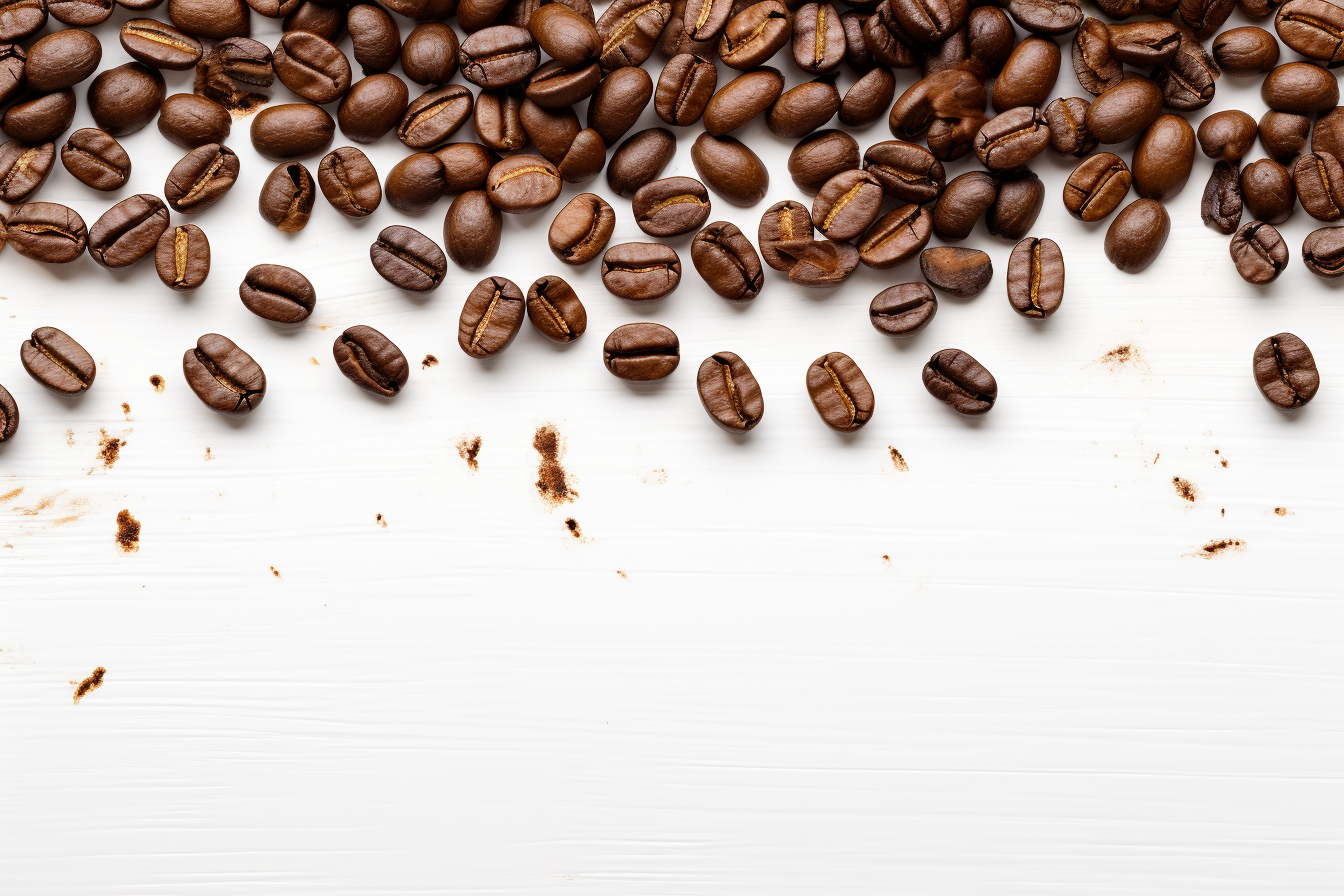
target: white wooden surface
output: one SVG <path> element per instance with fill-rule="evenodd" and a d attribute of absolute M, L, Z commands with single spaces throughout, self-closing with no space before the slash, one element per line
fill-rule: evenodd
<path fill-rule="evenodd" d="M 384 225 L 407 222 L 439 240 L 447 200 L 414 220 L 385 205 L 363 223 L 345 220 L 321 200 L 306 230 L 283 236 L 259 220 L 254 199 L 271 165 L 252 152 L 244 119 L 228 141 L 244 160 L 238 186 L 198 221 L 212 241 L 213 272 L 195 295 L 170 293 L 146 263 L 112 274 L 85 258 L 59 269 L 0 255 L 0 378 L 22 406 L 22 430 L 0 456 L 0 890 L 17 894 L 199 893 L 960 894 L 1338 893 L 1344 880 L 1339 572 L 1344 300 L 1300 264 L 1301 239 L 1319 224 L 1300 211 L 1282 228 L 1294 257 L 1278 283 L 1258 290 L 1235 277 L 1224 238 L 1200 225 L 1197 205 L 1212 163 L 1203 158 L 1171 210 L 1174 231 L 1160 260 L 1139 277 L 1117 273 L 1102 255 L 1103 227 L 1073 222 L 1058 199 L 1068 162 L 1039 157 L 1049 197 L 1035 231 L 1061 243 L 1069 271 L 1063 310 L 1044 324 L 1017 318 L 1003 296 L 1009 244 L 976 230 L 998 273 L 979 298 L 943 301 L 933 325 L 906 344 L 881 336 L 865 320 L 867 302 L 884 286 L 918 278 L 918 266 L 859 272 L 837 291 L 799 291 L 773 270 L 755 303 L 732 307 L 702 285 L 679 238 L 685 278 L 668 300 L 637 306 L 605 293 L 596 268 L 564 269 L 546 250 L 546 227 L 565 200 L 586 188 L 569 186 L 551 209 L 506 221 L 505 249 L 485 273 L 458 272 L 424 298 L 391 289 L 369 266 L 366 247 Z M 571 347 L 553 347 L 528 327 L 499 359 L 481 364 L 455 347 L 463 296 L 486 272 L 527 284 L 545 273 L 567 277 L 589 308 L 589 333 Z M 230 335 L 265 367 L 270 390 L 258 413 L 237 421 L 211 414 L 184 385 L 181 354 L 211 330 Z M 693 385 L 699 360 L 722 348 L 742 354 L 765 388 L 766 419 L 744 440 L 719 432 L 700 407 Z M 850 438 L 822 426 L 802 386 L 809 361 L 832 349 L 852 354 L 879 396 L 874 421 Z M 1265 403 L 1249 376 L 1257 341 L 1287 329 L 1311 345 L 1325 384 L 1312 405 L 1291 419 Z M 336 371 L 330 343 L 355 323 L 380 328 L 416 362 L 409 388 L 391 404 L 364 395 Z M 603 370 L 599 346 L 615 325 L 649 318 L 680 334 L 684 362 L 667 382 L 632 387 Z M 68 330 L 100 363 L 96 386 L 75 401 L 48 395 L 21 371 L 17 344 L 43 324 Z M 243 272 L 263 260 L 293 265 L 313 279 L 320 303 L 307 325 L 284 330 L 250 315 L 236 297 Z M 966 349 L 996 374 L 1002 398 L 985 419 L 963 420 L 924 393 L 919 368 L 943 347 Z M 130 185 L 111 197 L 92 192 L 58 168 L 39 198 L 71 204 L 90 224 L 118 198 L 160 189 L 179 151 L 150 127 L 123 140 L 136 165 Z M 770 197 L 752 210 L 715 200 L 713 214 L 752 234 L 766 205 L 798 194 L 784 168 L 790 146 L 755 122 L 743 133 L 772 166 Z M 534 430 L 549 422 L 562 432 L 576 501 L 552 508 L 538 497 Z M 1257 84 L 1223 77 L 1213 106 L 1262 113 Z M 138 552 L 122 553 L 114 537 L 122 508 L 143 524 Z M 383 174 L 405 153 L 390 136 L 367 150 Z M 111 25 L 101 28 L 105 68 L 126 61 Z M 105 666 L 105 684 L 73 705 L 74 683 Z M 465 434 L 483 439 L 474 474 L 454 447 Z M 692 174 L 689 128 L 666 174 Z M 622 200 L 614 242 L 642 238 Z M 98 456 L 102 433 L 126 441 L 111 469 Z M 1057 95 L 1079 95 L 1066 50 Z M 1207 559 L 1200 547 L 1222 538 L 1244 548 Z M 863 148 L 888 136 L 884 120 L 856 136 Z M 256 36 L 274 44 L 277 23 L 254 17 Z M 169 74 L 170 92 L 190 90 L 190 73 Z M 1176 493 L 1174 476 L 1199 490 L 1193 504 Z M 1104 360 L 1128 344 L 1131 361 Z"/>

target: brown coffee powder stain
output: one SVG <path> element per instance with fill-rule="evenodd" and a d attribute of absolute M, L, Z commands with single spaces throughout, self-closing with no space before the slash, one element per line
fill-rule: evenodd
<path fill-rule="evenodd" d="M 316 366 L 320 366 L 319 361 L 314 357 L 310 357 L 308 360 L 311 365 Z"/>
<path fill-rule="evenodd" d="M 888 554 L 883 554 L 882 559 L 884 566 L 889 568 L 891 565 L 891 560 Z"/>
<path fill-rule="evenodd" d="M 565 520 L 565 524 L 572 536 L 577 539 L 582 539 L 582 533 L 579 525 L 575 519 L 570 517 Z"/>
<path fill-rule="evenodd" d="M 1275 507 L 1273 511 L 1277 516 L 1283 517 L 1294 513 L 1285 507 Z"/>
<path fill-rule="evenodd" d="M 106 670 L 104 667 L 99 666 L 86 678 L 82 681 L 78 683 L 75 691 L 73 695 L 73 703 L 78 704 L 83 697 L 102 686 Z"/>
<path fill-rule="evenodd" d="M 1208 542 L 1201 549 L 1191 556 L 1209 559 L 1227 552 L 1243 552 L 1246 548 L 1246 543 L 1238 539 L 1216 539 Z"/>
<path fill-rule="evenodd" d="M 141 528 L 141 523 L 132 516 L 128 509 L 122 509 L 117 516 L 118 531 L 115 539 L 123 553 L 138 552 Z"/>
<path fill-rule="evenodd" d="M 165 385 L 164 377 L 155 374 L 150 376 L 149 381 L 156 393 L 160 393 L 164 391 Z"/>
<path fill-rule="evenodd" d="M 1188 502 L 1193 503 L 1197 500 L 1199 493 L 1197 488 L 1189 481 L 1175 475 L 1172 480 L 1176 493 L 1182 498 Z"/>
<path fill-rule="evenodd" d="M 35 506 L 24 508 L 15 508 L 16 512 L 24 516 L 37 516 L 51 508 L 56 502 L 59 497 L 65 493 L 65 489 L 47 496 L 42 497 Z"/>
<path fill-rule="evenodd" d="M 1122 366 L 1142 359 L 1138 350 L 1130 344 L 1124 344 L 1105 353 L 1100 360 L 1104 363 L 1113 366 Z"/>
<path fill-rule="evenodd" d="M 481 437 L 477 435 L 465 435 L 455 444 L 460 458 L 465 460 L 470 471 L 474 473 L 479 467 L 477 458 L 481 449 L 482 443 Z"/>
<path fill-rule="evenodd" d="M 66 436 L 66 443 L 68 447 L 74 447 L 76 443 L 75 435 L 72 429 L 67 429 Z"/>
<path fill-rule="evenodd" d="M 427 354 L 422 361 L 422 369 L 427 369 L 434 366 L 437 366 L 439 362 L 437 358 L 432 354 Z"/>
<path fill-rule="evenodd" d="M 376 514 L 376 520 L 377 524 L 383 528 L 387 528 L 387 522 L 381 513 Z"/>
<path fill-rule="evenodd" d="M 564 449 L 563 438 L 555 426 L 550 423 L 537 428 L 534 435 L 533 446 L 540 456 L 538 468 L 538 479 L 535 484 L 538 492 L 544 501 L 553 507 L 576 500 L 578 494 L 569 483 L 567 473 L 559 461 Z"/>
<path fill-rule="evenodd" d="M 131 413 L 131 409 L 128 403 L 124 402 L 121 405 L 122 411 L 127 421 L 133 421 L 133 419 L 130 415 Z"/>
<path fill-rule="evenodd" d="M 97 458 L 101 460 L 104 469 L 111 469 L 119 458 L 120 449 L 127 443 L 122 439 L 109 436 L 104 428 L 102 429 Z"/>
<path fill-rule="evenodd" d="M 897 472 L 904 472 L 909 470 L 908 465 L 901 454 L 899 450 L 892 446 L 888 446 L 893 466 Z"/>
<path fill-rule="evenodd" d="M 628 579 L 627 574 L 622 570 L 616 570 L 616 574 L 623 579 Z"/>
<path fill-rule="evenodd" d="M 21 495 L 24 491 L 24 487 L 22 486 L 0 494 L 0 503 L 5 503 L 14 499 Z"/>
<path fill-rule="evenodd" d="M 1219 456 L 1220 461 L 1222 468 L 1227 468 L 1229 464 L 1227 459 L 1221 456 L 1219 449 L 1214 449 L 1214 454 Z"/>
<path fill-rule="evenodd" d="M 270 570 L 273 576 L 277 579 L 281 579 L 281 574 L 274 566 L 270 566 Z"/>
<path fill-rule="evenodd" d="M 1157 465 L 1156 464 L 1160 458 L 1160 452 L 1155 455 L 1155 456 L 1152 462 L 1153 465 Z"/>

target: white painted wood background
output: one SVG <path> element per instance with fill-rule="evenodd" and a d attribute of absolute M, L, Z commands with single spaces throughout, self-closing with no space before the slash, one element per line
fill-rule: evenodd
<path fill-rule="evenodd" d="M 420 298 L 391 289 L 370 267 L 366 249 L 382 226 L 405 222 L 440 240 L 447 199 L 416 219 L 384 206 L 363 223 L 343 219 L 321 199 L 306 230 L 282 236 L 256 216 L 256 194 L 271 165 L 252 152 L 244 119 L 229 140 L 244 164 L 233 193 L 199 220 L 214 250 L 210 280 L 193 295 L 164 289 L 148 262 L 115 274 L 88 259 L 48 269 L 9 251 L 0 256 L 0 378 L 23 408 L 20 434 L 0 451 L 0 887 L 13 894 L 293 893 L 868 894 L 1338 894 L 1344 884 L 1340 443 L 1344 433 L 1344 296 L 1301 266 L 1300 241 L 1319 224 L 1299 210 L 1285 227 L 1292 264 L 1268 290 L 1237 279 L 1223 237 L 1201 226 L 1197 206 L 1212 163 L 1200 155 L 1161 258 L 1141 276 L 1120 275 L 1103 259 L 1103 229 L 1069 219 L 1058 197 L 1069 163 L 1038 157 L 1049 197 L 1034 233 L 1058 240 L 1068 262 L 1067 300 L 1044 324 L 1019 319 L 1005 302 L 1003 273 L 1011 246 L 976 229 L 997 276 L 977 299 L 943 301 L 933 325 L 907 343 L 884 338 L 866 322 L 866 304 L 882 287 L 919 277 L 916 262 L 886 273 L 863 269 L 836 291 L 803 292 L 772 270 L 754 303 L 733 307 L 702 285 L 682 237 L 683 285 L 666 300 L 641 306 L 607 295 L 594 266 L 566 270 L 546 250 L 546 227 L 565 200 L 587 188 L 609 197 L 604 178 L 566 191 L 550 209 L 506 220 L 505 248 L 485 273 L 453 272 L 439 291 Z M 481 364 L 456 348 L 456 321 L 467 289 L 487 272 L 527 284 L 557 272 L 574 284 L 589 310 L 589 332 L 574 346 L 554 347 L 527 326 L 504 356 Z M 270 390 L 258 413 L 233 421 L 210 413 L 184 385 L 179 359 L 201 333 L 228 334 L 264 366 Z M 742 440 L 717 430 L 693 389 L 698 362 L 723 348 L 743 355 L 765 389 L 765 421 Z M 1250 379 L 1251 351 L 1262 338 L 1287 329 L 1311 345 L 1324 379 L 1318 398 L 1292 419 L 1270 407 Z M 874 421 L 848 438 L 821 425 L 803 388 L 806 365 L 832 349 L 852 354 L 878 394 Z M 415 363 L 409 388 L 390 404 L 363 394 L 338 373 L 329 346 L 353 323 L 382 329 Z M 684 362 L 666 382 L 632 387 L 604 371 L 599 347 L 615 325 L 649 318 L 680 334 Z M 66 329 L 99 361 L 96 385 L 74 401 L 47 394 L 21 371 L 18 343 L 44 324 Z M 943 347 L 966 349 L 996 374 L 1002 397 L 987 418 L 963 420 L 924 393 L 919 369 Z M 39 197 L 72 205 L 90 224 L 117 199 L 161 186 L 179 151 L 150 127 L 122 140 L 135 165 L 131 184 L 110 197 L 86 189 L 58 167 Z M 242 308 L 236 284 L 259 261 L 294 265 L 316 284 L 318 311 L 299 329 L 276 328 Z M 713 215 L 752 234 L 766 205 L 798 194 L 784 168 L 790 147 L 756 121 L 744 131 L 773 169 L 769 198 L 749 210 L 715 199 Z M 554 509 L 538 498 L 533 431 L 549 422 L 561 431 L 577 500 Z M 1260 117 L 1258 83 L 1223 77 L 1210 112 L 1238 106 Z M 106 68 L 126 61 L 114 28 L 131 15 L 121 9 L 99 33 Z M 139 551 L 123 554 L 114 538 L 122 508 L 143 524 Z M 406 150 L 390 136 L 367 150 L 384 175 Z M 698 128 L 685 130 L 669 174 L 695 175 L 687 151 Z M 102 665 L 105 683 L 75 706 L 72 686 Z M 479 471 L 470 472 L 454 445 L 480 435 Z M 614 242 L 642 238 L 623 200 Z M 102 434 L 126 441 L 110 470 L 98 456 Z M 1066 44 L 1057 95 L 1078 95 Z M 1234 538 L 1245 548 L 1205 559 L 1202 545 Z M 862 148 L 889 137 L 884 120 L 857 135 Z M 278 24 L 254 16 L 255 36 L 274 45 Z M 190 73 L 169 73 L 169 93 L 190 90 Z M 1176 494 L 1173 476 L 1198 489 L 1193 504 Z M 82 86 L 76 127 L 90 125 Z M 1128 344 L 1128 363 L 1104 360 Z"/>

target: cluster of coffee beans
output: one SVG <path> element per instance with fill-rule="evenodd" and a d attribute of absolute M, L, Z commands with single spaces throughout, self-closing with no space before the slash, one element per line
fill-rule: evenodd
<path fill-rule="evenodd" d="M 843 13 L 830 3 L 765 0 L 613 0 L 598 17 L 587 0 L 246 0 L 167 0 L 167 21 L 135 17 L 120 25 L 120 44 L 135 61 L 99 73 L 86 90 L 94 127 L 72 132 L 60 148 L 61 164 L 82 183 L 105 192 L 126 185 L 132 161 L 117 140 L 155 120 L 163 137 L 189 150 L 167 175 L 161 197 L 140 193 L 117 203 L 90 226 L 66 206 L 31 200 L 46 179 L 77 108 L 74 87 L 97 71 L 103 50 L 90 29 L 112 16 L 113 0 L 0 0 L 0 125 L 11 140 L 0 147 L 0 199 L 14 205 L 0 229 L 16 253 L 55 265 L 88 253 L 102 266 L 121 269 L 151 255 L 162 282 L 178 291 L 198 288 L 210 272 L 210 242 L 196 224 L 172 225 L 169 213 L 201 214 L 238 180 L 239 157 L 225 145 L 234 116 L 252 114 L 249 137 L 259 155 L 279 163 L 262 186 L 258 207 L 264 221 L 290 234 L 306 226 L 318 193 L 346 217 L 365 218 L 383 202 L 414 216 L 451 194 L 440 245 L 410 226 L 385 227 L 368 251 L 375 271 L 402 290 L 438 288 L 452 263 L 473 271 L 491 264 L 502 242 L 504 215 L 534 212 L 602 172 L 650 238 L 694 234 L 691 261 L 706 285 L 729 301 L 750 301 L 763 289 L 763 263 L 803 286 L 835 287 L 861 265 L 885 270 L 917 256 L 925 280 L 885 288 L 872 301 L 869 320 L 881 332 L 902 337 L 926 327 L 938 308 L 934 288 L 962 297 L 977 295 L 993 278 L 989 255 L 976 249 L 926 244 L 964 241 L 982 219 L 991 234 L 1016 242 L 1007 270 L 1008 303 L 1021 315 L 1042 320 L 1059 310 L 1064 294 L 1064 256 L 1056 241 L 1029 236 L 1046 196 L 1029 163 L 1045 150 L 1080 159 L 1064 185 L 1063 206 L 1081 222 L 1106 220 L 1105 255 L 1122 272 L 1141 272 L 1161 253 L 1171 226 L 1163 204 L 1184 189 L 1197 145 L 1216 162 L 1202 199 L 1203 222 L 1229 236 L 1234 269 L 1251 284 L 1269 284 L 1284 270 L 1290 253 L 1277 229 L 1297 206 L 1326 223 L 1344 219 L 1344 114 L 1332 66 L 1344 63 L 1344 7 L 1320 0 L 1096 0 L 1109 23 L 1087 16 L 1078 0 L 851 0 Z M 612 294 L 633 301 L 661 298 L 678 287 L 683 269 L 676 249 L 655 240 L 609 246 L 616 213 L 602 197 L 584 192 L 556 213 L 547 238 L 554 256 L 568 266 L 601 261 L 601 281 Z M 548 339 L 570 343 L 587 328 L 583 303 L 563 278 L 547 275 L 524 290 L 503 276 L 488 276 L 466 296 L 458 345 L 473 358 L 505 351 L 527 318 Z M 258 364 L 227 337 L 208 333 L 183 357 L 185 379 L 206 405 L 230 415 L 250 411 L 265 397 L 266 379 Z M 778 201 L 761 218 L 755 244 L 732 223 L 711 221 L 711 196 L 750 207 L 769 193 L 768 167 L 731 132 L 762 114 L 773 135 L 795 141 L 788 172 L 814 202 Z M 873 391 L 852 358 L 834 351 L 812 362 L 805 383 L 821 419 L 839 431 L 859 429 L 874 413 Z M 742 358 L 722 351 L 700 365 L 697 387 L 709 416 L 731 430 L 748 431 L 764 413 L 761 390 Z M 406 384 L 410 366 L 399 348 L 375 329 L 355 325 L 338 336 L 333 351 L 342 373 L 370 392 L 393 397 Z M 1264 340 L 1254 353 L 1253 376 L 1267 398 L 1282 409 L 1305 405 L 1320 385 L 1310 350 L 1285 332 Z M 604 342 L 604 363 L 614 375 L 639 381 L 665 377 L 679 364 L 679 339 L 666 326 L 645 322 L 618 327 Z M 998 397 L 995 378 L 966 351 L 936 351 L 922 371 L 927 391 L 964 415 L 984 414 Z M 307 277 L 287 267 L 259 263 L 239 286 L 244 306 L 267 320 L 295 323 L 311 315 L 317 296 Z M 39 383 L 66 394 L 88 389 L 97 370 L 87 351 L 58 329 L 45 327 L 22 346 L 22 364 Z M 1266 116 L 1222 110 L 1193 128 L 1181 114 L 1208 106 L 1221 73 L 1262 77 Z M 675 151 L 677 136 L 661 127 L 626 136 L 649 103 L 673 127 L 704 126 L 689 154 L 699 177 L 659 177 Z M 1344 225 L 1312 232 L 1301 250 L 1307 269 L 1322 277 L 1344 276 Z M 365 145 L 392 133 L 411 151 L 381 179 L 367 155 L 352 145 L 326 152 L 337 130 Z M 835 117 L 852 129 L 887 117 L 894 139 L 861 149 L 845 130 L 821 129 Z M 1091 99 L 1053 96 L 1068 36 L 1074 73 Z M 249 37 L 251 13 L 284 21 L 274 49 Z M 194 93 L 167 96 L 162 70 L 194 70 Z M 792 87 L 768 61 L 785 48 L 808 79 Z M 0 387 L 0 442 L 13 435 L 19 418 L 12 396 Z M 943 164 L 971 154 L 984 167 L 947 180 Z M 1218 31 L 1234 9 L 1274 25 Z M 305 102 L 269 105 L 264 90 L 277 81 Z M 1138 138 L 1130 163 L 1098 148 Z M 357 81 L 339 42 L 347 32 L 363 77 Z M 657 50 L 667 59 L 656 82 L 642 66 Z M 896 69 L 914 70 L 914 82 L 897 98 Z M 399 63 L 406 78 L 427 89 L 417 99 L 390 68 Z M 480 142 L 449 142 L 470 119 Z M 1269 156 L 1240 167 L 1257 137 Z M 835 84 L 842 64 L 856 77 L 843 96 Z M 116 0 L 130 10 L 150 10 L 163 0 Z M 35 39 L 50 17 L 69 27 Z M 1280 41 L 1304 59 L 1280 64 Z M 315 178 L 300 159 L 324 153 Z M 393 14 L 416 21 L 406 38 Z M 739 74 L 719 86 L 720 64 Z M 586 101 L 586 127 L 573 108 Z"/>

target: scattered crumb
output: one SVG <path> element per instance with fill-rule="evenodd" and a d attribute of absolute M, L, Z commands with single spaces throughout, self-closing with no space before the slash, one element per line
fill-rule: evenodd
<path fill-rule="evenodd" d="M 901 454 L 899 450 L 892 446 L 888 446 L 893 466 L 896 471 L 903 472 L 910 470 L 908 465 Z"/>
<path fill-rule="evenodd" d="M 314 357 L 310 357 L 308 360 L 311 365 L 316 366 L 320 366 L 319 361 Z"/>
<path fill-rule="evenodd" d="M 329 329 L 329 325 L 320 325 L 319 328 L 321 331 L 325 331 Z"/>
<path fill-rule="evenodd" d="M 624 579 L 628 579 L 627 575 L 624 571 L 620 570 L 616 570 L 617 575 Z"/>
<path fill-rule="evenodd" d="M 3 543 L 3 547 L 13 550 L 14 549 L 14 545 L 8 542 Z"/>
<path fill-rule="evenodd" d="M 438 365 L 439 361 L 433 354 L 427 354 L 422 362 L 422 369 L 426 369 Z"/>
<path fill-rule="evenodd" d="M 1220 516 L 1225 516 L 1225 508 L 1221 508 L 1223 509 L 1220 509 Z"/>
<path fill-rule="evenodd" d="M 559 461 L 564 449 L 563 438 L 556 427 L 550 423 L 537 428 L 534 435 L 533 446 L 540 456 L 538 471 L 538 479 L 535 484 L 539 494 L 545 502 L 553 507 L 575 500 L 579 494 L 570 485 L 567 473 Z"/>
<path fill-rule="evenodd" d="M 1237 552 L 1243 552 L 1246 548 L 1246 543 L 1238 539 L 1215 539 L 1207 543 L 1192 556 L 1208 559 L 1230 551 Z"/>
<path fill-rule="evenodd" d="M 123 509 L 118 514 L 117 519 L 118 529 L 116 540 L 124 554 L 138 551 L 141 528 L 141 523 L 131 515 L 128 509 Z"/>
<path fill-rule="evenodd" d="M 109 436 L 104 428 L 102 429 L 97 458 L 101 460 L 104 469 L 111 469 L 119 458 L 119 452 L 126 443 L 123 439 Z"/>
<path fill-rule="evenodd" d="M 1160 458 L 1160 452 L 1155 455 L 1155 456 L 1152 462 L 1153 465 L 1157 465 L 1156 464 Z"/>
<path fill-rule="evenodd" d="M 565 524 L 574 538 L 578 539 L 582 539 L 582 532 L 578 523 L 574 518 L 570 517 L 565 520 Z"/>
<path fill-rule="evenodd" d="M 1122 366 L 1134 360 L 1140 359 L 1140 354 L 1132 345 L 1127 343 L 1112 349 L 1102 356 L 1101 361 L 1110 365 Z"/>
<path fill-rule="evenodd" d="M 130 416 L 131 412 L 131 409 L 129 404 L 124 401 L 121 405 L 122 411 L 127 421 L 131 421 L 134 419 Z"/>
<path fill-rule="evenodd" d="M 1214 453 L 1219 456 L 1220 461 L 1223 468 L 1227 468 L 1229 464 L 1228 465 L 1228 460 L 1220 455 L 1220 451 L 1218 449 L 1214 449 Z"/>
<path fill-rule="evenodd" d="M 216 458 L 212 454 L 210 446 L 206 446 L 204 456 L 204 461 L 211 461 Z"/>
<path fill-rule="evenodd" d="M 23 493 L 25 487 L 19 487 L 6 492 L 0 495 L 0 503 L 5 503 L 17 497 Z"/>
<path fill-rule="evenodd" d="M 273 576 L 277 579 L 281 579 L 281 574 L 274 566 L 270 566 L 270 570 Z"/>
<path fill-rule="evenodd" d="M 383 528 L 387 528 L 387 523 L 382 514 L 378 513 L 376 517 L 376 523 Z"/>
<path fill-rule="evenodd" d="M 1193 504 L 1197 499 L 1199 495 L 1198 489 L 1190 482 L 1176 475 L 1172 480 L 1176 492 L 1181 498 Z"/>
<path fill-rule="evenodd" d="M 890 568 L 892 564 L 889 554 L 883 554 L 882 559 L 884 566 Z"/>
<path fill-rule="evenodd" d="M 456 445 L 459 456 L 466 461 L 469 469 L 473 473 L 478 470 L 478 456 L 483 442 L 479 435 L 464 435 L 459 440 Z"/>
<path fill-rule="evenodd" d="M 156 393 L 160 393 L 164 391 L 165 386 L 165 382 L 162 376 L 156 374 L 150 376 L 149 381 Z"/>
<path fill-rule="evenodd" d="M 66 436 L 67 436 L 66 443 L 68 447 L 74 447 L 76 443 L 75 435 L 72 429 L 67 429 Z"/>
<path fill-rule="evenodd" d="M 1278 516 L 1282 517 L 1295 514 L 1286 507 L 1275 507 L 1273 511 Z"/>
<path fill-rule="evenodd" d="M 669 476 L 664 468 L 656 468 L 648 475 L 641 476 L 641 480 L 644 484 L 659 485 L 667 484 L 669 480 Z"/>
<path fill-rule="evenodd" d="M 97 689 L 102 686 L 106 670 L 104 667 L 99 666 L 86 678 L 78 684 L 73 696 L 73 700 L 74 704 L 78 704 L 82 698 L 92 691 Z"/>

